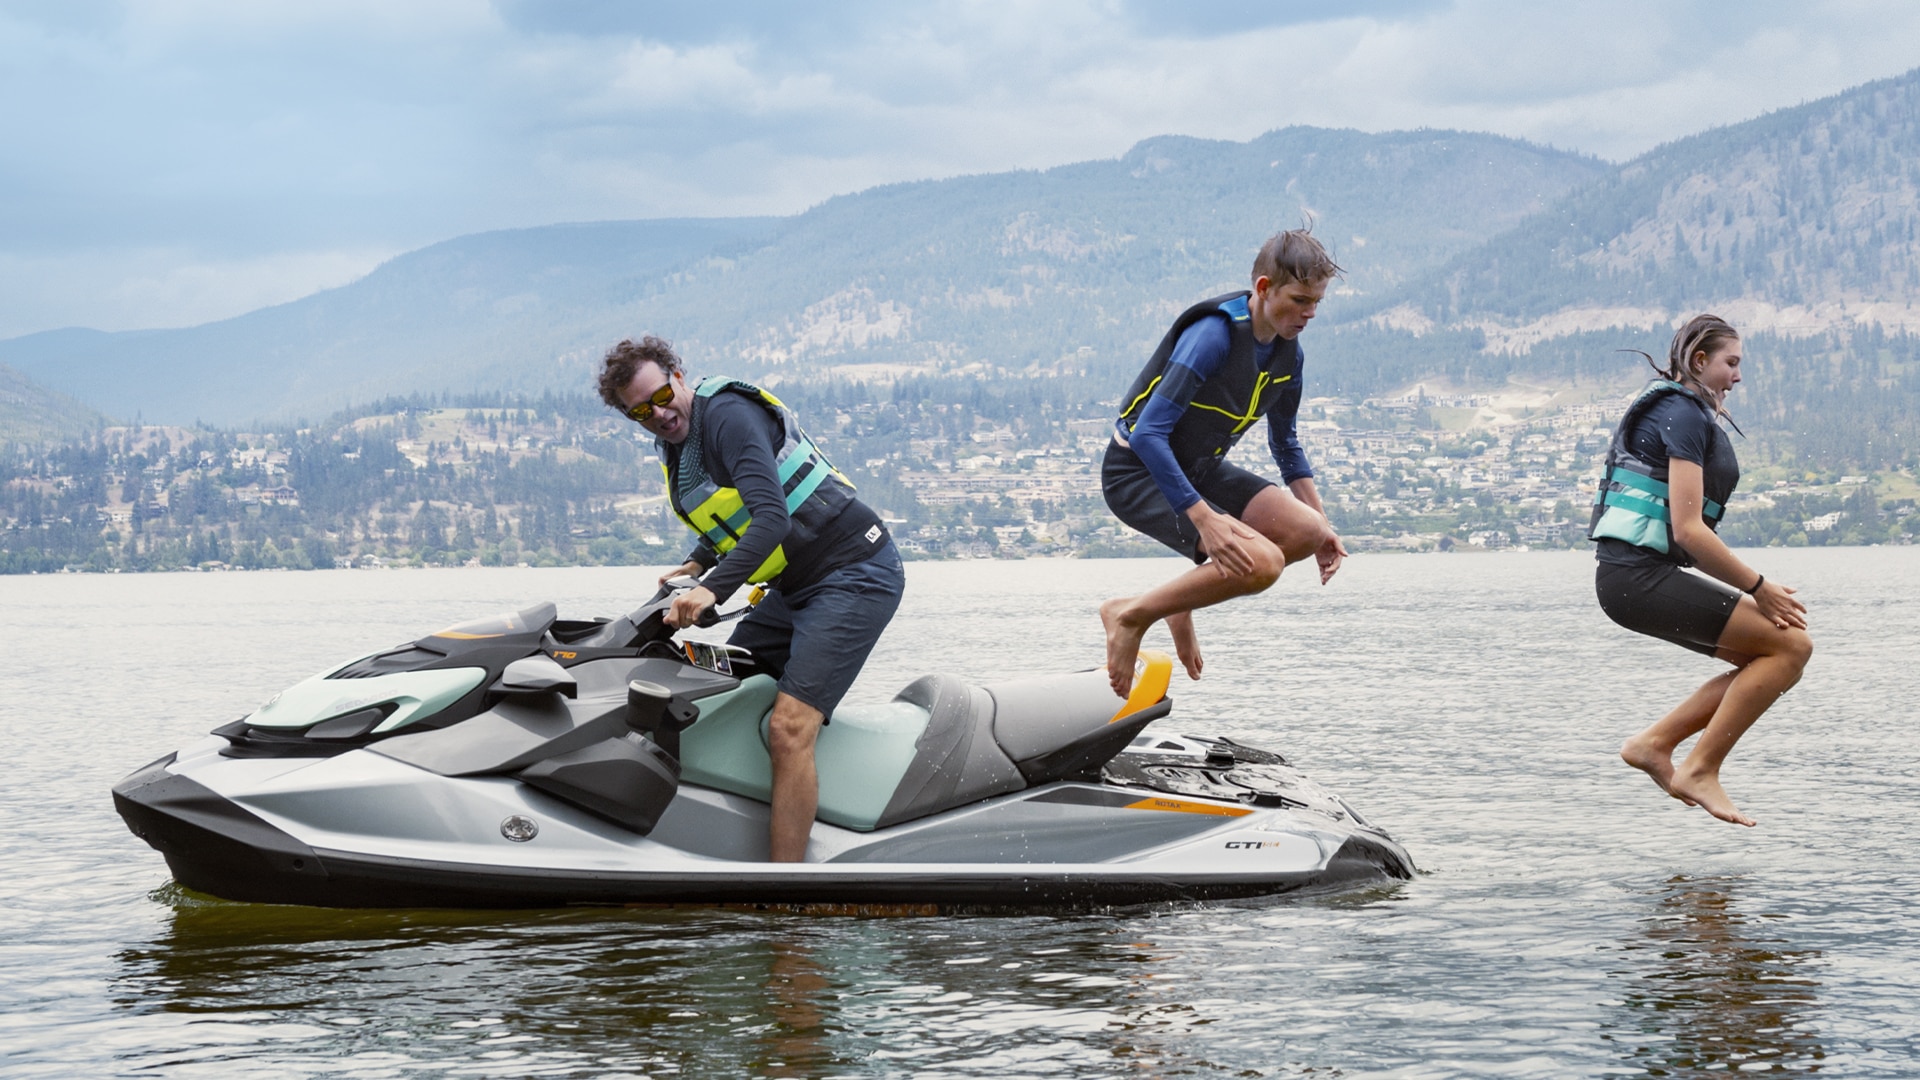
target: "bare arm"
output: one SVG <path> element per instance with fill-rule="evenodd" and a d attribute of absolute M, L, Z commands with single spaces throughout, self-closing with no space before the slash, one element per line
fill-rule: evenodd
<path fill-rule="evenodd" d="M 1325 516 L 1324 508 L 1316 486 L 1312 477 L 1308 476 L 1296 479 L 1288 483 L 1288 488 L 1296 498 L 1318 512 Z"/>
<path fill-rule="evenodd" d="M 1760 573 L 1745 564 L 1705 522 L 1703 517 L 1704 483 L 1702 465 L 1676 457 L 1669 460 L 1669 503 L 1674 539 L 1706 574 L 1745 592 L 1761 577 Z M 1768 579 L 1752 594 L 1762 614 L 1778 625 L 1807 629 L 1806 607 L 1792 595 L 1796 590 Z"/>
<path fill-rule="evenodd" d="M 1348 553 L 1339 537 L 1328 520 L 1328 539 L 1315 551 L 1315 558 L 1323 585 L 1328 583 L 1341 566 Z M 1304 476 L 1289 482 L 1288 487 L 1295 497 L 1325 518 L 1325 510 L 1312 476 Z"/>

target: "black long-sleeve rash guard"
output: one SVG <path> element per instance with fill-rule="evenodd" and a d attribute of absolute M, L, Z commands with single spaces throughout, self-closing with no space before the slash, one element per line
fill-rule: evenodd
<path fill-rule="evenodd" d="M 709 477 L 718 485 L 737 489 L 751 520 L 732 549 L 721 559 L 705 544 L 698 545 L 688 558 L 713 569 L 702 582 L 723 604 L 771 554 L 787 540 L 793 528 L 775 460 L 784 435 L 780 423 L 766 408 L 740 393 L 721 392 L 708 399 L 703 415 L 702 463 Z M 786 546 L 787 569 L 779 576 L 780 589 L 800 589 L 838 568 L 868 559 L 877 546 L 861 534 L 881 526 L 877 515 L 856 498 L 813 543 L 802 549 Z"/>

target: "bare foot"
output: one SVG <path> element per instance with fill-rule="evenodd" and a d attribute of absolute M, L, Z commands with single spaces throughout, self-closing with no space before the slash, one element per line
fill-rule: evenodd
<path fill-rule="evenodd" d="M 1674 792 L 1670 786 L 1674 768 L 1671 759 L 1671 750 L 1663 750 L 1641 736 L 1634 736 L 1621 747 L 1620 757 L 1628 764 L 1648 774 L 1663 792 L 1683 801 L 1689 806 L 1698 805 L 1694 801 Z"/>
<path fill-rule="evenodd" d="M 1165 621 L 1173 639 L 1176 652 L 1190 680 L 1197 680 L 1201 677 L 1203 666 L 1201 651 L 1194 631 L 1191 613 L 1182 613 L 1168 616 Z"/>
<path fill-rule="evenodd" d="M 1120 614 L 1130 603 L 1132 598 L 1117 598 L 1106 601 L 1101 605 L 1100 614 L 1105 629 L 1107 652 L 1106 664 L 1111 688 L 1118 697 L 1126 698 L 1131 690 L 1138 652 L 1146 627 L 1134 627 L 1123 621 Z"/>
<path fill-rule="evenodd" d="M 1707 774 L 1694 775 L 1682 769 L 1674 771 L 1669 783 L 1669 791 L 1676 797 L 1686 799 L 1699 805 L 1715 817 L 1725 821 L 1751 827 L 1757 822 L 1741 814 L 1726 793 L 1715 775 Z"/>

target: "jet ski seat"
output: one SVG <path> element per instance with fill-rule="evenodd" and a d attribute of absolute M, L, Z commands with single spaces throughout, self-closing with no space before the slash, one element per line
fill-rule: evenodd
<path fill-rule="evenodd" d="M 1050 780 L 1096 770 L 1125 747 L 1146 724 L 1171 710 L 1165 696 L 1171 658 L 1149 652 L 1137 680 L 1138 692 L 1117 710 L 1103 669 L 973 686 L 947 675 L 927 675 L 903 688 L 890 703 L 840 708 L 822 731 L 814 753 L 819 782 L 818 819 L 846 828 L 867 832 Z M 681 736 L 682 780 L 769 802 L 771 781 L 767 718 L 777 691 L 773 679 L 756 674 L 731 691 L 700 700 L 701 718 Z"/>
<path fill-rule="evenodd" d="M 835 712 L 816 743 L 815 760 L 819 783 L 818 819 L 862 832 L 878 827 L 893 792 L 916 757 L 918 743 L 928 726 L 930 711 L 912 702 L 898 699 L 884 704 L 843 707 Z M 736 690 L 700 700 L 701 718 L 681 735 L 682 780 L 768 802 L 771 796 L 769 721 L 777 689 L 776 682 L 763 674 L 745 679 Z"/>

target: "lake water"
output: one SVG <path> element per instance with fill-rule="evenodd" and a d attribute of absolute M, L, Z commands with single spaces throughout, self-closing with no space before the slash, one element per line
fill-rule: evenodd
<path fill-rule="evenodd" d="M 1920 922 L 1915 916 L 1920 754 L 1913 707 L 1920 650 L 1920 549 L 1761 550 L 1749 560 L 1809 602 L 1817 650 L 1806 677 L 1738 747 L 1723 778 L 1758 827 L 1744 831 L 1671 801 L 1613 756 L 1620 742 L 1720 665 L 1613 628 L 1594 606 L 1590 555 L 1565 553 L 1356 557 L 1326 589 L 1296 567 L 1272 592 L 1200 616 L 1207 678 L 1177 681 L 1170 728 L 1216 733 L 1281 750 L 1403 841 L 1422 869 L 1415 881 L 1313 898 L 1064 916 L 851 918 L 708 911 L 347 912 L 215 902 L 171 887 L 162 859 L 122 827 L 107 792 L 117 778 L 328 665 L 479 615 L 553 598 L 569 616 L 619 612 L 652 592 L 645 569 L 489 570 L 0 578 L 0 722 L 9 755 L 0 840 L 0 1072 L 10 1077 L 806 1076 L 1037 1077 L 1691 1076 L 1746 1071 L 1913 1077 L 1920 1066 Z M 1101 657 L 1096 601 L 1168 577 L 1176 561 L 910 563 L 908 601 L 849 700 L 876 701 L 927 669 L 984 677 L 1092 667 Z"/>

